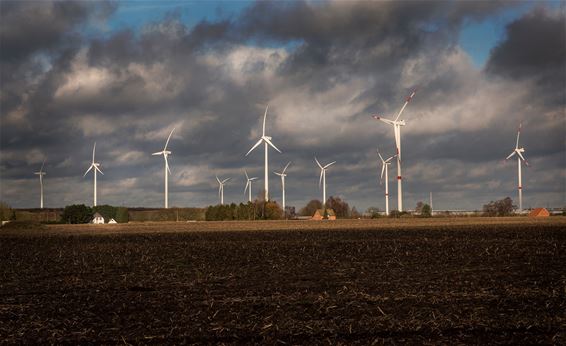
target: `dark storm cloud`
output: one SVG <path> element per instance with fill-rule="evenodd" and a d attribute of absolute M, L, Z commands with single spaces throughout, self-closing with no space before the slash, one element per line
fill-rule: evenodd
<path fill-rule="evenodd" d="M 566 15 L 564 11 L 559 11 L 551 14 L 543 8 L 539 8 L 506 26 L 506 39 L 493 49 L 485 70 L 490 73 L 518 79 L 550 73 L 557 73 L 562 82 L 566 76 Z"/>
<path fill-rule="evenodd" d="M 163 159 L 149 155 L 161 148 L 172 126 L 178 127 L 171 141 L 170 205 L 203 205 L 215 203 L 217 191 L 214 175 L 233 178 L 226 190 L 226 200 L 240 201 L 243 197 L 243 167 L 263 180 L 263 151 L 243 156 L 258 139 L 264 107 L 269 102 L 268 133 L 284 153 L 270 152 L 270 170 L 278 169 L 291 160 L 287 194 L 289 202 L 299 208 L 311 198 L 320 198 L 314 154 L 323 162 L 338 161 L 329 174 L 329 194 L 343 195 L 351 205 L 364 206 L 381 203 L 382 189 L 376 184 L 379 171 L 375 149 L 378 145 L 385 154 L 394 152 L 391 128 L 370 118 L 374 112 L 389 116 L 397 111 L 414 84 L 422 87 L 405 114 L 408 123 L 402 134 L 407 182 L 406 205 L 410 207 L 430 189 L 449 195 L 460 194 L 463 208 L 488 202 L 491 197 L 479 193 L 488 182 L 494 192 L 501 188 L 500 177 L 512 182 L 513 169 L 491 170 L 490 165 L 506 156 L 514 141 L 518 112 L 526 107 L 523 100 L 539 92 L 528 83 L 513 83 L 489 78 L 498 74 L 490 67 L 484 72 L 475 70 L 457 44 L 460 26 L 471 20 L 480 20 L 516 3 L 502 2 L 257 2 L 236 18 L 202 21 L 189 28 L 174 14 L 146 25 L 138 32 L 127 29 L 105 35 L 79 36 L 79 27 L 105 8 L 93 11 L 101 2 L 56 3 L 71 9 L 53 29 L 49 41 L 26 48 L 19 40 L 13 42 L 14 52 L 0 58 L 8 63 L 2 65 L 2 75 L 11 74 L 11 79 L 2 86 L 1 178 L 12 185 L 1 194 L 16 206 L 34 206 L 32 169 L 48 156 L 47 170 L 52 180 L 51 204 L 89 203 L 91 194 L 90 178 L 80 178 L 88 164 L 93 142 L 97 140 L 97 156 L 104 170 L 99 197 L 110 203 L 158 207 L 162 202 Z M 561 134 L 555 127 L 534 123 L 526 124 L 524 140 L 534 161 L 556 156 Z M 528 105 L 533 111 L 555 113 L 557 108 L 542 102 Z M 270 175 L 271 196 L 279 196 L 279 180 Z M 12 54 L 43 59 L 10 60 Z M 441 176 L 442 166 L 455 174 Z M 497 48 L 489 62 L 499 60 Z M 536 141 L 542 132 L 547 141 Z M 263 182 L 253 186 L 255 195 Z M 21 24 L 9 17 L 15 28 Z M 65 183 L 74 190 L 65 193 Z M 499 47 L 511 45 L 504 40 Z"/>

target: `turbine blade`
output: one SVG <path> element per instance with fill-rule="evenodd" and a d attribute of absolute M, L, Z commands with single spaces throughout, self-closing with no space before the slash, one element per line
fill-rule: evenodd
<path fill-rule="evenodd" d="M 232 178 L 227 178 L 223 180 L 222 183 L 223 184 L 230 180 Z"/>
<path fill-rule="evenodd" d="M 526 160 L 521 153 L 522 152 L 517 151 L 517 153 L 522 160 L 526 162 Z"/>
<path fill-rule="evenodd" d="M 377 149 L 377 152 L 381 161 L 383 162 L 381 163 L 385 163 L 385 162 L 379 151 L 379 149 Z"/>
<path fill-rule="evenodd" d="M 247 173 L 246 169 L 244 169 L 245 175 L 247 180 L 249 180 L 249 177 Z"/>
<path fill-rule="evenodd" d="M 159 155 L 163 154 L 163 151 L 159 152 L 156 152 L 151 155 Z"/>
<path fill-rule="evenodd" d="M 522 126 L 522 123 L 520 123 L 518 130 L 516 141 L 516 148 L 514 149 L 518 149 L 518 146 L 520 134 Z"/>
<path fill-rule="evenodd" d="M 516 151 L 513 151 L 511 154 L 506 157 L 506 161 L 507 160 L 513 156 L 514 154 L 515 156 Z"/>
<path fill-rule="evenodd" d="M 218 194 L 220 198 L 222 190 L 222 185 L 220 185 L 219 187 Z"/>
<path fill-rule="evenodd" d="M 105 174 L 98 168 L 100 167 L 95 166 L 95 169 L 100 173 L 103 175 Z"/>
<path fill-rule="evenodd" d="M 248 180 L 245 186 L 244 192 L 244 196 L 247 190 L 249 185 L 250 185 L 250 181 Z"/>
<path fill-rule="evenodd" d="M 162 151 L 166 151 L 167 147 L 168 144 L 172 134 L 175 129 L 175 126 L 170 133 L 165 144 L 164 150 Z"/>
<path fill-rule="evenodd" d="M 321 170 L 319 181 L 319 188 L 321 187 L 323 175 L 324 174 L 324 170 L 322 167 Z"/>
<path fill-rule="evenodd" d="M 44 165 L 46 160 L 44 158 L 44 160 L 40 169 L 40 172 L 43 172 Z"/>
<path fill-rule="evenodd" d="M 259 178 L 257 177 L 253 177 L 248 179 L 251 181 L 253 181 Z"/>
<path fill-rule="evenodd" d="M 330 163 L 325 166 L 324 165 L 324 169 L 326 169 L 332 165 L 336 163 L 336 161 L 334 161 Z"/>
<path fill-rule="evenodd" d="M 416 92 L 416 88 L 411 94 L 406 100 L 406 101 L 401 109 L 397 115 L 395 119 L 395 121 L 397 121 L 410 101 L 411 101 Z"/>
<path fill-rule="evenodd" d="M 92 163 L 94 163 L 95 158 L 95 154 L 96 142 L 94 142 L 93 150 L 92 159 Z"/>
<path fill-rule="evenodd" d="M 317 164 L 320 168 L 321 169 L 323 169 L 323 167 L 317 159 L 315 156 L 315 160 Z"/>
<path fill-rule="evenodd" d="M 84 174 L 83 177 L 86 176 L 87 173 L 92 169 L 93 165 L 91 163 L 91 165 Z"/>
<path fill-rule="evenodd" d="M 280 153 L 283 153 L 266 137 L 264 137 L 264 140 L 272 147 Z"/>
<path fill-rule="evenodd" d="M 384 164 L 382 164 L 382 167 L 380 179 L 380 185 L 382 182 L 384 173 L 386 165 Z"/>
<path fill-rule="evenodd" d="M 266 118 L 267 113 L 268 109 L 268 105 L 267 105 L 264 115 L 263 123 L 262 136 L 265 136 Z"/>
<path fill-rule="evenodd" d="M 282 174 L 284 174 L 287 169 L 291 163 L 292 162 L 288 162 L 287 165 L 286 165 L 281 173 Z"/>
<path fill-rule="evenodd" d="M 260 138 L 256 144 L 247 152 L 245 156 L 247 156 L 256 148 L 262 143 L 263 139 L 263 138 L 264 137 Z"/>
<path fill-rule="evenodd" d="M 217 180 L 219 184 L 222 184 L 219 178 L 217 177 L 219 176 L 216 176 L 216 180 Z"/>
<path fill-rule="evenodd" d="M 166 168 L 170 175 L 171 175 L 170 167 L 169 166 L 168 162 L 167 155 L 164 155 L 164 157 Z"/>

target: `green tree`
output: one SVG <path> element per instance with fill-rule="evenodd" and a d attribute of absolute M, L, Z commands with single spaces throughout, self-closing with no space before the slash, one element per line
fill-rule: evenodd
<path fill-rule="evenodd" d="M 380 209 L 376 207 L 369 207 L 366 211 L 366 213 L 371 219 L 375 219 L 381 217 L 380 213 Z"/>
<path fill-rule="evenodd" d="M 281 207 L 274 201 L 268 201 L 268 202 L 264 204 L 264 219 L 269 220 L 279 220 L 283 218 L 283 211 Z"/>
<path fill-rule="evenodd" d="M 432 216 L 432 210 L 429 204 L 424 204 L 421 209 L 421 217 L 425 217 L 427 218 Z"/>
<path fill-rule="evenodd" d="M 128 223 L 129 221 L 129 213 L 128 208 L 124 207 L 119 207 L 117 208 L 116 209 L 116 216 L 115 218 L 116 222 L 121 223 Z"/>
<path fill-rule="evenodd" d="M 483 206 L 483 212 L 485 216 L 507 216 L 511 215 L 516 207 L 513 204 L 512 198 L 508 197 L 504 198 L 504 199 L 496 201 L 491 201 L 488 204 Z"/>
<path fill-rule="evenodd" d="M 98 205 L 100 206 L 96 206 L 92 207 L 93 213 L 97 213 L 97 212 L 104 217 L 106 223 L 107 222 L 111 219 L 116 219 L 117 208 L 110 205 Z"/>
<path fill-rule="evenodd" d="M 6 221 L 11 219 L 13 211 L 12 210 L 11 206 L 5 202 L 0 201 L 0 221 Z"/>
<path fill-rule="evenodd" d="M 91 222 L 93 217 L 93 210 L 89 207 L 83 204 L 76 205 L 70 205 L 65 207 L 61 218 L 64 223 L 78 224 L 87 223 Z"/>

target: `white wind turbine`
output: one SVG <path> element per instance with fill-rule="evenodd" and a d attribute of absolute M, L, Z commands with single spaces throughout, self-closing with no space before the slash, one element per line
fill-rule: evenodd
<path fill-rule="evenodd" d="M 291 162 L 288 162 L 287 164 L 281 172 L 272 172 L 275 174 L 281 177 L 282 189 L 282 208 L 285 214 L 285 177 L 287 176 L 286 171 Z"/>
<path fill-rule="evenodd" d="M 95 142 L 93 147 L 92 162 L 90 166 L 87 170 L 83 176 L 83 177 L 92 169 L 93 169 L 94 179 L 94 189 L 93 206 L 97 206 L 97 171 L 103 175 L 104 175 L 100 168 L 99 169 L 100 163 L 95 163 L 95 154 L 96 142 Z"/>
<path fill-rule="evenodd" d="M 378 149 L 377 152 L 381 161 L 382 165 L 380 180 L 380 183 L 382 183 L 385 172 L 385 193 L 386 211 L 386 215 L 389 215 L 389 199 L 388 180 L 388 166 L 392 163 L 390 162 L 394 157 L 395 159 L 396 155 L 393 156 L 388 158 L 389 159 L 384 160 L 379 151 Z"/>
<path fill-rule="evenodd" d="M 397 170 L 398 192 L 398 209 L 401 213 L 402 209 L 402 186 L 401 163 L 401 138 L 400 127 L 406 125 L 405 121 L 399 119 L 404 110 L 415 94 L 417 90 L 414 90 L 408 98 L 401 109 L 398 113 L 394 120 L 385 119 L 377 115 L 373 115 L 373 119 L 380 120 L 394 127 L 394 133 L 396 145 L 397 153 Z"/>
<path fill-rule="evenodd" d="M 40 187 L 40 208 L 43 209 L 44 202 L 43 193 L 43 176 L 47 173 L 43 171 L 44 163 L 45 165 L 45 160 L 44 160 L 41 167 L 39 172 L 35 172 L 34 174 L 39 175 Z"/>
<path fill-rule="evenodd" d="M 324 207 L 326 204 L 326 171 L 329 167 L 335 163 L 337 162 L 335 161 L 334 161 L 324 166 L 322 166 L 315 156 L 315 160 L 318 166 L 320 167 L 321 171 L 319 182 L 319 188 L 322 182 L 323 192 L 323 199 L 322 203 Z"/>
<path fill-rule="evenodd" d="M 268 184 L 268 146 L 270 146 L 280 153 L 282 152 L 271 142 L 272 137 L 266 136 L 265 132 L 266 124 L 266 117 L 268 109 L 268 106 L 267 106 L 264 114 L 262 132 L 262 137 L 258 141 L 246 154 L 247 157 L 256 147 L 258 147 L 263 141 L 264 145 L 265 154 L 264 175 L 264 194 L 265 201 L 269 201 Z"/>
<path fill-rule="evenodd" d="M 168 175 L 172 173 L 171 172 L 169 166 L 167 157 L 172 154 L 171 151 L 167 151 L 167 146 L 174 130 L 176 129 L 174 128 L 173 128 L 170 133 L 168 137 L 163 150 L 162 151 L 153 153 L 152 155 L 163 155 L 164 159 L 164 208 L 168 208 Z"/>
<path fill-rule="evenodd" d="M 252 182 L 257 179 L 259 178 L 257 177 L 249 177 L 246 170 L 244 170 L 247 181 L 245 187 L 244 192 L 244 196 L 247 190 L 248 192 L 248 202 L 251 202 L 252 200 Z"/>
<path fill-rule="evenodd" d="M 522 211 L 522 182 L 521 161 L 524 161 L 527 166 L 529 165 L 527 161 L 522 154 L 526 151 L 523 147 L 519 148 L 519 139 L 522 126 L 522 123 L 520 123 L 517 135 L 516 146 L 512 153 L 506 157 L 506 160 L 510 159 L 513 155 L 517 154 L 518 174 L 518 184 L 519 206 L 519 211 Z"/>
<path fill-rule="evenodd" d="M 217 175 L 216 178 L 217 182 L 218 180 L 219 186 L 219 190 L 220 204 L 223 205 L 224 203 L 224 193 L 223 195 L 224 190 L 224 186 L 227 181 L 231 179 L 232 178 L 227 178 L 223 180 L 220 180 Z"/>

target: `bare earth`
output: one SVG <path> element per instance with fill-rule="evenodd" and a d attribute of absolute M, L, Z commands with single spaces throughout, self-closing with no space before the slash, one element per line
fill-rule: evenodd
<path fill-rule="evenodd" d="M 514 218 L 397 219 L 325 221 L 149 223 L 118 225 L 57 225 L 35 230 L 0 229 L 0 343 L 92 343 L 165 344 L 191 343 L 260 344 L 367 344 L 378 343 L 459 344 L 566 344 L 566 217 L 538 219 Z"/>

